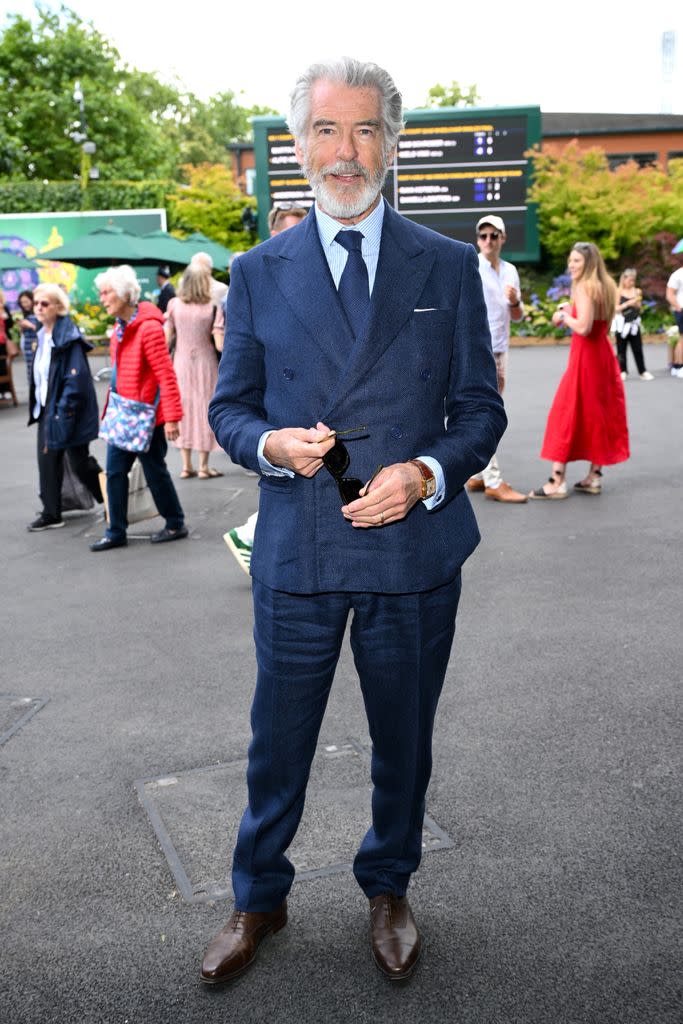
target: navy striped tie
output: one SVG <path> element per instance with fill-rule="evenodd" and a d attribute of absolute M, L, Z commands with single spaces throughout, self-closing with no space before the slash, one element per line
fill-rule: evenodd
<path fill-rule="evenodd" d="M 339 231 L 335 239 L 348 253 L 347 261 L 340 280 L 338 291 L 343 306 L 355 337 L 358 338 L 366 324 L 370 306 L 369 279 L 366 265 L 361 252 L 361 247 L 363 236 L 361 232 L 352 230 Z"/>

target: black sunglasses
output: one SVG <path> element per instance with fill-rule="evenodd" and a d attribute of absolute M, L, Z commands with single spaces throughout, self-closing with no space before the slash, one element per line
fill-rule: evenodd
<path fill-rule="evenodd" d="M 370 481 L 366 484 L 357 478 L 344 476 L 350 465 L 350 455 L 344 443 L 340 439 L 341 434 L 347 435 L 366 431 L 366 426 L 360 426 L 341 431 L 335 431 L 336 438 L 334 446 L 323 456 L 322 461 L 328 471 L 336 481 L 340 493 L 345 505 L 360 498 L 360 490 L 369 485 L 382 467 L 378 467 Z"/>
<path fill-rule="evenodd" d="M 495 242 L 500 236 L 499 232 L 492 231 L 490 232 L 479 232 L 478 235 L 479 239 L 484 240 L 491 238 L 490 239 Z"/>
<path fill-rule="evenodd" d="M 334 445 L 323 457 L 323 463 L 328 471 L 336 481 L 340 495 L 345 505 L 358 499 L 364 482 L 357 478 L 344 476 L 350 465 L 350 455 L 343 441 L 337 438 Z"/>

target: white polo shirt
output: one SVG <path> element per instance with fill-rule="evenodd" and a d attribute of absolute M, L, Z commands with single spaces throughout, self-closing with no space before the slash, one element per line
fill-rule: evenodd
<path fill-rule="evenodd" d="M 508 351 L 510 331 L 510 307 L 505 294 L 505 286 L 510 285 L 516 289 L 521 298 L 519 275 L 514 265 L 501 259 L 497 271 L 483 254 L 479 253 L 479 266 L 483 287 L 493 351 L 501 353 Z"/>

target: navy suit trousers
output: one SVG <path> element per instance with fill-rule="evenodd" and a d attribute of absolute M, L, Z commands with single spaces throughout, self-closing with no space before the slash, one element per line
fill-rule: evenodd
<path fill-rule="evenodd" d="M 249 748 L 248 805 L 241 823 L 233 861 L 233 885 L 237 910 L 270 912 L 284 900 L 294 879 L 294 867 L 285 855 L 300 822 L 311 765 L 349 614 L 354 612 L 349 636 L 367 713 L 372 749 L 372 822 L 354 861 L 354 876 L 369 899 L 385 891 L 403 895 L 420 861 L 425 798 L 432 765 L 431 747 L 434 718 L 450 654 L 461 587 L 460 572 L 452 582 L 431 591 L 405 594 L 344 593 L 294 594 L 273 590 L 254 580 L 255 639 L 258 671 L 251 718 L 253 737 Z"/>

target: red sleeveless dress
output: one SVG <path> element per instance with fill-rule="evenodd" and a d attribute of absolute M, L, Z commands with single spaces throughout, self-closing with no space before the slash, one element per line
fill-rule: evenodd
<path fill-rule="evenodd" d="M 568 365 L 559 385 L 549 413 L 541 454 L 543 459 L 565 463 L 578 460 L 586 460 L 598 465 L 609 465 L 626 461 L 630 454 L 624 389 L 617 361 L 608 336 L 608 323 L 603 320 L 595 320 L 589 334 L 585 337 L 576 333 L 572 334 Z"/>

